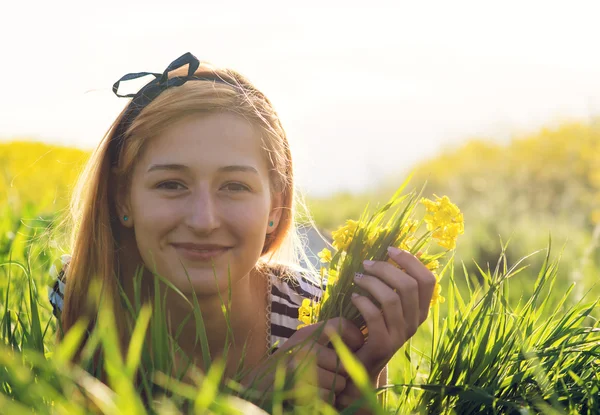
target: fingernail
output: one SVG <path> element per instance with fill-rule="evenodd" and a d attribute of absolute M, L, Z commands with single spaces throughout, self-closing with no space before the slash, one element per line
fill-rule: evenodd
<path fill-rule="evenodd" d="M 390 254 L 394 255 L 398 255 L 402 252 L 404 252 L 404 251 L 398 248 L 393 246 L 389 246 L 387 249 Z"/>
<path fill-rule="evenodd" d="M 351 296 L 352 298 L 356 298 L 360 295 L 355 292 L 353 292 Z"/>
<path fill-rule="evenodd" d="M 361 273 L 356 272 L 358 273 L 355 273 L 355 276 L 354 276 L 356 280 L 360 279 L 365 275 Z"/>
<path fill-rule="evenodd" d="M 364 260 L 363 263 L 364 266 L 370 266 L 374 264 L 374 261 L 370 260 Z"/>

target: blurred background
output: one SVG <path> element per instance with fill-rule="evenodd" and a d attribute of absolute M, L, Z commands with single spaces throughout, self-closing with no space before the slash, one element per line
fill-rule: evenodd
<path fill-rule="evenodd" d="M 67 206 L 69 193 L 82 165 L 127 101 L 112 95 L 112 84 L 127 72 L 162 72 L 169 62 L 188 51 L 219 66 L 232 67 L 247 76 L 272 100 L 287 131 L 293 149 L 297 180 L 319 229 L 326 235 L 349 218 L 357 218 L 367 202 L 374 204 L 387 200 L 410 173 L 415 173 L 410 186 L 419 187 L 427 180 L 426 194 L 448 195 L 465 213 L 465 235 L 458 241 L 457 257 L 470 273 L 476 273 L 475 261 L 483 268 L 495 266 L 503 242 L 510 241 L 507 253 L 510 262 L 547 247 L 551 237 L 554 255 L 562 255 L 559 285 L 563 293 L 574 282 L 578 296 L 600 294 L 594 284 L 600 274 L 600 128 L 600 55 L 597 51 L 599 5 L 595 2 L 504 1 L 493 4 L 478 1 L 400 2 L 303 1 L 300 7 L 276 1 L 211 3 L 202 2 L 106 1 L 94 4 L 63 0 L 51 3 L 38 1 L 3 5 L 0 22 L 0 77 L 3 81 L 0 99 L 0 249 L 4 253 L 22 237 L 50 227 Z M 525 293 L 546 252 L 540 252 L 526 261 L 533 266 L 520 275 L 514 285 L 515 297 Z M 317 252 L 324 244 L 311 234 L 311 252 Z"/>

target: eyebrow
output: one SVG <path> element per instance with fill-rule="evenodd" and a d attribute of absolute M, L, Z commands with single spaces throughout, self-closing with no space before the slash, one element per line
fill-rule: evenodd
<path fill-rule="evenodd" d="M 147 171 L 148 173 L 154 171 L 160 170 L 175 171 L 189 171 L 190 169 L 188 166 L 180 164 L 154 164 L 149 167 Z M 257 169 L 251 166 L 245 165 L 230 165 L 221 167 L 216 171 L 223 172 L 248 172 L 258 174 Z"/>

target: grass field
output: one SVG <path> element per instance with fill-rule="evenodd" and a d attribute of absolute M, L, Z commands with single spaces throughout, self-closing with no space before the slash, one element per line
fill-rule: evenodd
<path fill-rule="evenodd" d="M 414 167 L 413 186 L 418 187 L 427 180 L 427 194 L 448 195 L 465 213 L 465 235 L 459 240 L 453 267 L 448 267 L 441 281 L 446 302 L 437 306 L 420 331 L 393 359 L 389 368 L 388 406 L 378 413 L 453 413 L 462 414 L 491 413 L 600 414 L 600 333 L 598 327 L 600 289 L 596 282 L 600 273 L 600 130 L 593 124 L 572 124 L 518 138 L 503 146 L 476 139 Z M 301 393 L 312 398 L 315 392 L 282 382 L 270 397 L 258 397 L 242 393 L 231 383 L 221 382 L 221 364 L 216 360 L 194 386 L 167 379 L 164 366 L 158 365 L 142 341 L 138 341 L 127 356 L 118 356 L 111 331 L 114 323 L 110 315 L 102 313 L 97 333 L 86 352 L 91 356 L 95 347 L 104 349 L 109 376 L 104 385 L 82 368 L 68 363 L 83 333 L 80 326 L 58 346 L 55 340 L 56 325 L 47 298 L 51 264 L 69 248 L 59 234 L 52 232 L 68 203 L 68 195 L 87 152 L 24 142 L 0 143 L 0 309 L 1 413 L 180 413 L 251 413 L 261 408 L 273 413 L 337 413 L 333 408 L 317 399 L 305 399 L 302 405 L 289 406 L 282 403 Z M 405 177 L 389 178 L 389 184 L 365 194 L 337 194 L 325 199 L 307 199 L 316 223 L 326 232 L 339 226 L 345 219 L 358 217 L 368 202 L 372 204 L 386 200 Z M 162 329 L 149 309 L 137 309 L 139 333 Z M 144 379 L 141 385 L 134 381 L 136 372 Z M 354 374 L 360 382 L 360 368 Z M 154 400 L 142 399 L 150 393 Z"/>

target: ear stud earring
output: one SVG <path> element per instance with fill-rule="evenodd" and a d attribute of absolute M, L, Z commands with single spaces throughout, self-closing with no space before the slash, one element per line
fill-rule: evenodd
<path fill-rule="evenodd" d="M 269 224 L 270 227 L 272 227 L 274 223 L 273 221 L 270 221 Z"/>
<path fill-rule="evenodd" d="M 124 221 L 128 221 L 128 219 L 129 219 L 127 215 L 124 215 L 123 218 Z"/>

